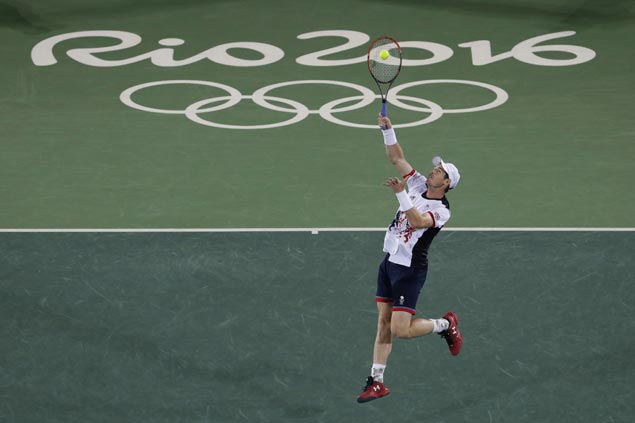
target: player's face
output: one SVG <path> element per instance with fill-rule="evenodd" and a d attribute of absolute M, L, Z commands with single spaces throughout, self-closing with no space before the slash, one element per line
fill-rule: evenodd
<path fill-rule="evenodd" d="M 449 183 L 449 177 L 443 168 L 439 164 L 429 172 L 427 184 L 431 187 L 438 188 L 442 187 L 446 182 Z"/>

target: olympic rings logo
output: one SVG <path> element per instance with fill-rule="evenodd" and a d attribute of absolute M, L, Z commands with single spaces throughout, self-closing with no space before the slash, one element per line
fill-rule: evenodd
<path fill-rule="evenodd" d="M 304 80 L 290 81 L 273 84 L 261 88 L 248 95 L 244 95 L 233 87 L 217 82 L 198 80 L 164 80 L 139 84 L 124 90 L 120 95 L 120 100 L 129 107 L 146 112 L 165 114 L 179 114 L 198 124 L 212 127 L 228 129 L 267 129 L 288 126 L 302 121 L 312 114 L 317 114 L 323 119 L 335 124 L 356 128 L 376 129 L 376 125 L 361 124 L 347 121 L 335 116 L 337 114 L 363 108 L 378 100 L 380 96 L 370 89 L 360 85 L 347 82 L 330 80 Z M 505 103 L 509 97 L 506 91 L 496 86 L 476 81 L 446 79 L 414 81 L 393 87 L 388 93 L 387 100 L 392 106 L 426 114 L 424 118 L 411 122 L 393 125 L 397 128 L 413 127 L 432 123 L 447 113 L 471 113 L 493 109 Z M 163 109 L 150 107 L 139 104 L 131 98 L 138 91 L 148 88 L 176 84 L 199 85 L 217 88 L 225 91 L 227 95 L 204 99 L 191 104 L 184 109 Z M 495 99 L 487 104 L 472 107 L 447 109 L 436 103 L 426 99 L 399 94 L 405 89 L 428 84 L 457 84 L 481 87 L 495 94 Z M 269 124 L 259 125 L 229 125 L 205 119 L 200 115 L 231 108 L 243 100 L 250 100 L 261 107 L 280 112 L 295 115 L 288 119 Z M 274 90 L 283 87 L 306 84 L 319 84 L 340 86 L 357 90 L 360 94 L 334 100 L 322 105 L 316 111 L 297 101 L 268 94 Z M 273 101 L 289 107 L 283 107 L 270 103 Z M 357 103 L 347 106 L 343 105 L 354 101 Z M 417 104 L 409 104 L 403 101 Z"/>

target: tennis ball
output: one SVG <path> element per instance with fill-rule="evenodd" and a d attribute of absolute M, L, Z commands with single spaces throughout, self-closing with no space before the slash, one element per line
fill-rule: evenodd
<path fill-rule="evenodd" d="M 389 58 L 390 56 L 389 52 L 386 50 L 381 50 L 379 55 L 382 60 L 385 60 Z"/>

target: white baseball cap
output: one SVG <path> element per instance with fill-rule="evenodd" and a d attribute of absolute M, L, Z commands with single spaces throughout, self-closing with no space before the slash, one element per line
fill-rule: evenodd
<path fill-rule="evenodd" d="M 436 156 L 432 159 L 432 163 L 436 166 L 440 165 L 449 176 L 450 182 L 449 189 L 453 189 L 457 186 L 460 179 L 460 174 L 457 168 L 454 164 L 444 162 L 440 156 Z"/>

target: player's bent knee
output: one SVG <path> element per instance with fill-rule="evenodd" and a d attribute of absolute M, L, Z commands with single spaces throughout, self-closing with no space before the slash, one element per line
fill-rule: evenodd
<path fill-rule="evenodd" d="M 394 336 L 398 338 L 405 338 L 403 339 L 411 338 L 410 328 L 409 325 L 397 325 L 393 324 L 391 327 L 391 331 L 393 335 Z"/>
<path fill-rule="evenodd" d="M 394 336 L 400 338 L 409 338 L 413 337 L 410 330 L 411 324 L 411 314 L 401 311 L 397 311 L 393 313 L 391 321 L 391 331 Z"/>

